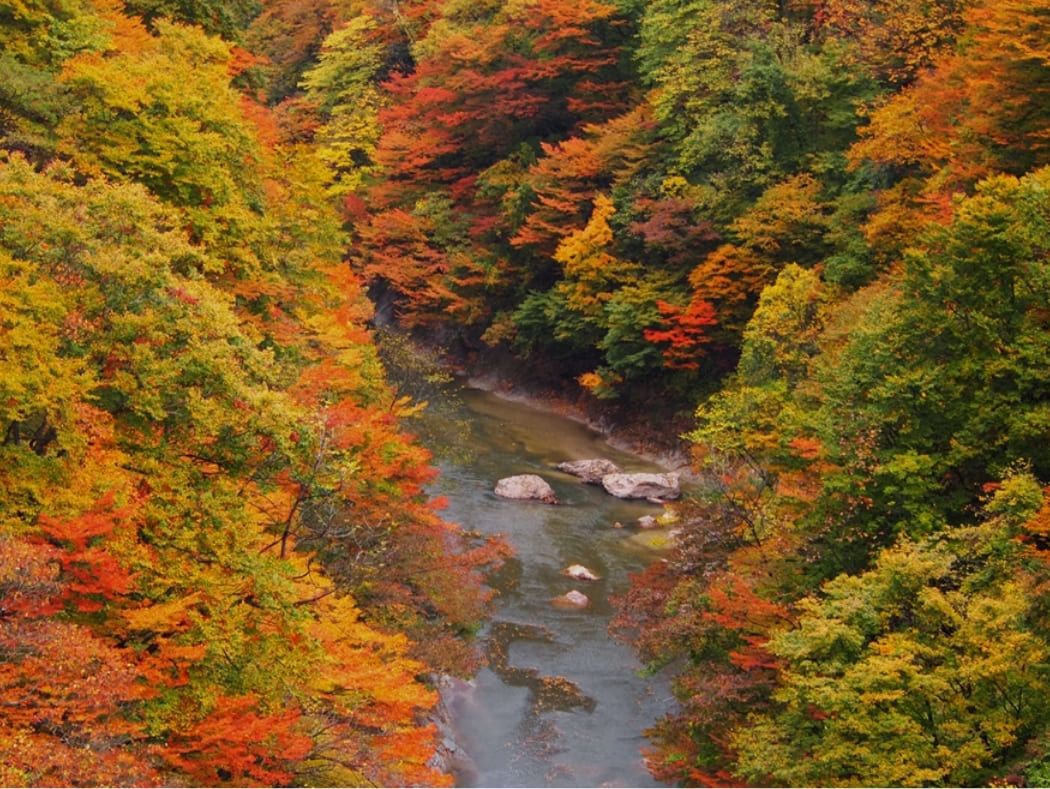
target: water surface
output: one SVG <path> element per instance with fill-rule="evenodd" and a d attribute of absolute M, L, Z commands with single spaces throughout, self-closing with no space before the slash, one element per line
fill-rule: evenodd
<path fill-rule="evenodd" d="M 660 515 L 659 506 L 620 501 L 553 468 L 560 461 L 606 456 L 629 471 L 659 470 L 657 466 L 609 447 L 600 435 L 566 418 L 464 387 L 452 406 L 442 402 L 441 419 L 456 426 L 447 440 L 465 450 L 438 459 L 442 475 L 432 492 L 449 498 L 448 518 L 480 533 L 503 533 L 517 554 L 490 582 L 499 592 L 492 621 L 484 633 L 490 664 L 469 684 L 446 693 L 462 765 L 456 777 L 460 786 L 655 786 L 642 761 L 643 733 L 669 706 L 669 692 L 663 679 L 640 677 L 641 666 L 629 647 L 610 638 L 607 628 L 613 612 L 609 597 L 625 592 L 629 576 L 659 557 L 648 545 L 654 534 L 640 534 L 633 525 L 640 515 Z M 499 500 L 491 491 L 499 477 L 536 472 L 553 485 L 561 505 Z M 575 588 L 590 596 L 592 603 L 585 611 L 554 608 L 549 600 Z M 602 577 L 598 582 L 577 582 L 560 573 L 566 566 L 579 563 Z"/>

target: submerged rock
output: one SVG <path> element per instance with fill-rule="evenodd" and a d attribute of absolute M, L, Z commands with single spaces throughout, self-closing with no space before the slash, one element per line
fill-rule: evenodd
<path fill-rule="evenodd" d="M 556 469 L 580 478 L 582 482 L 589 484 L 601 484 L 603 477 L 607 475 L 621 473 L 621 469 L 614 463 L 608 459 L 598 458 L 559 463 Z"/>
<path fill-rule="evenodd" d="M 602 485 L 609 494 L 624 499 L 677 499 L 680 495 L 680 481 L 678 473 L 615 473 L 606 475 L 602 479 Z"/>
<path fill-rule="evenodd" d="M 588 596 L 576 590 L 571 590 L 565 594 L 552 600 L 552 604 L 559 607 L 576 608 L 585 608 L 590 604 L 590 600 Z"/>
<path fill-rule="evenodd" d="M 667 531 L 660 529 L 654 530 L 641 530 L 633 534 L 628 538 L 631 543 L 655 551 L 667 551 L 674 547 L 675 541 L 669 537 Z"/>
<path fill-rule="evenodd" d="M 655 517 L 648 515 L 638 518 L 638 526 L 643 529 L 654 529 L 659 527 L 660 525 Z"/>
<path fill-rule="evenodd" d="M 596 581 L 600 578 L 590 570 L 584 566 L 579 564 L 573 564 L 561 572 L 566 575 L 576 580 Z"/>
<path fill-rule="evenodd" d="M 551 504 L 558 504 L 557 499 L 553 490 L 547 482 L 537 475 L 527 474 L 509 477 L 499 480 L 495 488 L 495 494 L 503 498 L 518 500 L 535 500 Z"/>

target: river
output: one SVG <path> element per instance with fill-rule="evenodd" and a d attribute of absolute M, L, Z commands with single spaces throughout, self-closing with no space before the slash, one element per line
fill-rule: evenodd
<path fill-rule="evenodd" d="M 607 457 L 631 471 L 660 470 L 655 465 L 611 448 L 598 433 L 566 418 L 475 389 L 459 387 L 432 419 L 442 419 L 445 439 L 458 450 L 440 454 L 436 462 L 442 475 L 431 491 L 450 500 L 445 516 L 472 531 L 503 534 L 517 554 L 489 582 L 499 592 L 492 618 L 481 635 L 490 663 L 470 682 L 444 691 L 457 749 L 457 784 L 461 786 L 657 786 L 643 765 L 644 730 L 670 707 L 670 692 L 663 677 L 642 677 L 641 666 L 629 646 L 611 639 L 607 629 L 614 610 L 609 598 L 626 590 L 629 576 L 660 556 L 654 547 L 667 537 L 662 531 L 640 532 L 634 525 L 640 515 L 660 515 L 659 506 L 620 501 L 553 468 L 561 460 Z M 491 492 L 499 477 L 537 472 L 552 484 L 561 503 L 557 506 L 501 500 Z M 551 606 L 550 599 L 576 588 L 593 601 L 586 610 L 568 610 Z M 573 581 L 560 571 L 578 562 L 602 577 L 596 582 Z"/>

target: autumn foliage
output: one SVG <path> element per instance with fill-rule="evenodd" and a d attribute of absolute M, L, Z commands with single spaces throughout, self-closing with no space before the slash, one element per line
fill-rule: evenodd
<path fill-rule="evenodd" d="M 129 15 L 116 3 L 25 6 L 4 30 L 5 66 L 41 83 L 35 99 L 5 105 L 0 173 L 0 598 L 0 781 L 6 785 L 132 785 L 445 784 L 449 779 L 431 766 L 436 734 L 426 719 L 437 698 L 424 679 L 429 672 L 470 672 L 476 658 L 465 634 L 484 614 L 480 569 L 503 555 L 500 545 L 469 544 L 426 497 L 429 456 L 404 433 L 399 420 L 414 407 L 389 390 L 366 324 L 372 312 L 359 281 L 341 262 L 344 237 L 325 193 L 326 166 L 287 133 L 275 112 L 230 84 L 258 61 L 187 23 Z M 30 104 L 59 96 L 77 110 L 52 114 Z"/>
<path fill-rule="evenodd" d="M 429 675 L 477 667 L 469 635 L 486 613 L 481 573 L 506 554 L 504 545 L 468 539 L 428 498 L 429 456 L 402 428 L 419 407 L 389 387 L 369 329 L 375 299 L 406 327 L 474 354 L 507 353 L 566 388 L 663 424 L 696 416 L 688 438 L 702 482 L 698 496 L 680 506 L 677 546 L 620 600 L 618 628 L 656 668 L 674 665 L 677 709 L 652 728 L 648 764 L 661 780 L 710 785 L 1048 784 L 1047 621 L 1048 246 L 1050 9 L 1045 0 L 513 0 L 266 0 L 262 2 L 27 0 L 0 8 L 0 709 L 0 783 L 7 785 L 438 784 Z"/>

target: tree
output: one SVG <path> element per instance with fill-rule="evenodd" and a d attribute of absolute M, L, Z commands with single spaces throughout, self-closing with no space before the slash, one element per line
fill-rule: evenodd
<path fill-rule="evenodd" d="M 694 297 L 685 308 L 663 301 L 657 302 L 662 325 L 661 329 L 647 329 L 644 335 L 646 340 L 657 345 L 666 343 L 666 347 L 663 351 L 664 363 L 668 368 L 691 370 L 699 369 L 699 358 L 703 353 L 703 347 L 712 340 L 709 335 L 710 327 L 717 325 L 717 318 L 714 309 L 710 303 Z"/>
<path fill-rule="evenodd" d="M 315 141 L 322 159 L 333 173 L 335 194 L 359 192 L 366 176 L 374 170 L 375 151 L 379 141 L 378 114 L 381 100 L 376 81 L 381 65 L 382 48 L 369 39 L 377 24 L 370 16 L 359 16 L 334 32 L 325 40 L 315 66 L 305 72 L 302 82 L 308 99 L 316 101 L 324 122 L 318 129 Z"/>
<path fill-rule="evenodd" d="M 1021 459 L 1030 459 L 1037 475 L 1048 473 L 1044 448 L 1033 437 L 1042 431 L 1044 376 L 1032 354 L 1045 347 L 1043 280 L 1046 276 L 1044 170 L 1020 180 L 1003 176 L 983 182 L 974 197 L 956 202 L 954 220 L 946 227 L 932 226 L 919 246 L 907 255 L 900 297 L 891 293 L 870 303 L 866 315 L 857 316 L 843 343 L 828 346 L 816 375 L 821 390 L 816 429 L 826 447 L 847 446 L 842 461 L 865 444 L 867 471 L 856 468 L 827 482 L 845 501 L 862 502 L 863 517 L 884 535 L 893 535 L 895 523 L 933 523 L 974 502 L 983 484 L 993 481 L 997 470 Z"/>
<path fill-rule="evenodd" d="M 820 196 L 820 183 L 809 174 L 800 174 L 768 188 L 746 213 L 734 220 L 730 227 L 736 243 L 724 244 L 712 252 L 689 275 L 694 300 L 707 302 L 714 306 L 719 323 L 730 336 L 738 334 L 746 324 L 763 289 L 774 281 L 777 274 L 786 263 L 806 264 L 820 259 L 826 225 L 825 208 Z"/>
<path fill-rule="evenodd" d="M 652 127 L 647 104 L 642 103 L 624 115 L 600 124 L 584 126 L 584 135 L 555 143 L 540 143 L 542 155 L 526 172 L 518 189 L 531 196 L 531 205 L 520 221 L 520 226 L 510 242 L 515 246 L 530 246 L 553 256 L 559 242 L 584 223 L 597 195 L 615 183 L 624 181 L 637 172 L 646 155 L 645 137 Z"/>
<path fill-rule="evenodd" d="M 1002 3 L 975 3 L 964 14 L 966 26 L 954 51 L 945 52 L 915 83 L 874 111 L 861 139 L 849 152 L 854 167 L 869 162 L 885 171 L 918 179 L 920 188 L 913 190 L 909 204 L 914 210 L 925 206 L 926 215 L 944 218 L 951 194 L 971 190 L 976 182 L 995 173 L 1022 174 L 1047 164 L 1046 122 L 1047 16 L 1043 3 L 1014 0 Z"/>
<path fill-rule="evenodd" d="M 742 772 L 751 780 L 793 784 L 815 781 L 834 784 L 979 783 L 997 774 L 1045 732 L 1048 646 L 1044 630 L 1045 561 L 1015 540 L 1025 522 L 1043 505 L 1042 490 L 1032 477 L 1024 474 L 1006 479 L 989 503 L 987 522 L 916 543 L 905 541 L 881 554 L 872 570 L 858 576 L 841 576 L 825 585 L 820 596 L 801 601 L 799 625 L 775 636 L 769 650 L 784 661 L 782 685 L 774 692 L 775 706 L 768 714 L 755 715 L 735 736 Z"/>
<path fill-rule="evenodd" d="M 1043 559 L 1038 515 L 1045 507 L 1037 480 L 1047 475 L 1044 449 L 1032 437 L 1044 434 L 1045 370 L 1033 360 L 1045 354 L 1045 171 L 1019 179 L 1003 175 L 979 183 L 974 197 L 956 199 L 950 222 L 930 225 L 900 265 L 861 290 L 841 296 L 813 270 L 789 264 L 764 292 L 744 333 L 740 366 L 726 387 L 699 408 L 695 457 L 707 480 L 699 512 L 685 508 L 675 560 L 632 590 L 626 612 L 642 622 L 641 645 L 666 658 L 688 656 L 681 678 L 681 707 L 654 730 L 656 770 L 678 780 L 747 780 L 762 783 L 974 783 L 1022 769 L 1042 776 L 1041 697 Z M 758 597 L 748 608 L 782 604 L 788 613 L 751 633 L 768 656 L 735 657 L 700 620 L 726 582 L 744 586 Z M 973 514 L 989 491 L 997 491 L 982 523 Z M 731 738 L 718 725 L 731 720 Z M 763 668 L 739 675 L 744 664 Z"/>
<path fill-rule="evenodd" d="M 857 49 L 856 62 L 848 64 L 854 68 L 865 66 L 872 69 L 881 80 L 900 85 L 911 83 L 952 45 L 962 26 L 962 18 L 966 4 L 955 0 L 937 0 L 933 2 L 916 2 L 909 0 L 824 0 L 818 4 L 814 22 L 822 34 L 852 42 Z"/>
<path fill-rule="evenodd" d="M 739 371 L 740 378 L 755 385 L 782 379 L 793 387 L 801 382 L 809 373 L 809 362 L 819 351 L 819 339 L 826 325 L 830 294 L 816 271 L 802 268 L 796 264 L 789 264 L 780 273 L 775 283 L 763 291 L 754 314 L 745 329 Z"/>
<path fill-rule="evenodd" d="M 115 785 L 159 785 L 161 777 L 150 763 L 144 728 L 126 716 L 126 710 L 146 697 L 150 690 L 138 681 L 133 651 L 107 643 L 85 626 L 52 618 L 58 598 L 66 589 L 54 562 L 54 550 L 45 544 L 35 544 L 5 536 L 0 541 L 3 572 L 0 576 L 0 650 L 5 658 L 0 663 L 0 698 L 7 711 L 0 726 L 0 780 L 9 785 L 40 785 L 108 783 Z"/>
<path fill-rule="evenodd" d="M 459 671 L 473 659 L 461 636 L 481 608 L 475 568 L 494 554 L 456 550 L 458 535 L 425 501 L 426 455 L 408 444 L 386 402 L 378 361 L 362 324 L 361 289 L 341 266 L 305 271 L 299 256 L 325 248 L 323 224 L 292 234 L 307 246 L 282 256 L 267 282 L 233 279 L 235 289 L 262 284 L 252 295 L 287 299 L 300 292 L 296 313 L 259 315 L 239 308 L 209 258 L 209 251 L 183 234 L 178 209 L 163 206 L 140 186 L 88 178 L 77 184 L 63 166 L 42 175 L 17 156 L 0 166 L 1 240 L 4 281 L 23 287 L 0 302 L 3 330 L 15 352 L 5 355 L 5 486 L 0 508 L 5 540 L 48 539 L 57 585 L 39 626 L 41 644 L 70 635 L 96 655 L 78 654 L 121 688 L 111 707 L 97 705 L 63 736 L 80 745 L 39 764 L 52 781 L 144 781 L 156 771 L 208 783 L 331 779 L 318 752 L 360 742 L 340 763 L 350 774 L 394 782 L 439 780 L 422 767 L 432 753 L 433 733 L 416 722 L 434 698 L 415 678 L 424 665 Z M 396 604 L 397 626 L 420 634 L 434 663 L 408 663 L 395 679 L 405 702 L 366 724 L 338 705 L 356 710 L 392 654 L 405 659 L 413 645 L 403 638 L 379 657 L 371 645 L 388 637 L 363 624 L 355 625 L 358 671 L 323 692 L 311 686 L 316 671 L 341 672 L 327 662 L 337 636 L 361 616 L 353 602 L 335 610 L 318 604 L 358 580 L 333 558 L 349 552 L 355 562 L 398 556 L 396 573 L 372 603 L 374 616 Z M 42 720 L 75 713 L 80 696 L 24 702 Z M 117 754 L 116 741 L 129 746 L 126 755 L 71 770 L 84 751 Z M 313 377 L 328 384 L 311 399 L 282 382 Z M 39 668 L 34 661 L 7 664 L 15 689 Z M 9 763 L 29 766 L 47 740 L 35 740 Z M 377 510 L 360 507 L 354 540 L 343 533 L 348 511 L 367 502 Z M 405 743 L 396 764 L 380 758 L 394 740 Z M 269 220 L 292 231 L 287 208 L 275 208 Z M 446 555 L 450 572 L 434 574 L 434 563 Z M 11 782 L 33 780 L 21 765 Z M 449 618 L 425 624 L 435 607 Z M 17 730 L 5 744 L 22 749 Z M 12 638 L 38 638 L 22 627 Z M 59 659 L 62 646 L 43 646 Z M 294 222 L 312 221 L 306 210 Z"/>
<path fill-rule="evenodd" d="M 242 111 L 242 100 L 229 84 L 230 45 L 204 35 L 200 30 L 158 20 L 156 37 L 126 19 L 116 30 L 106 52 L 94 51 L 78 55 L 66 65 L 62 78 L 78 105 L 78 112 L 67 117 L 59 130 L 62 150 L 88 172 L 137 180 L 160 198 L 186 210 L 197 238 L 226 252 L 231 267 L 253 266 L 251 259 L 245 260 L 245 246 L 262 201 L 261 184 L 256 175 L 262 154 L 252 127 Z"/>

